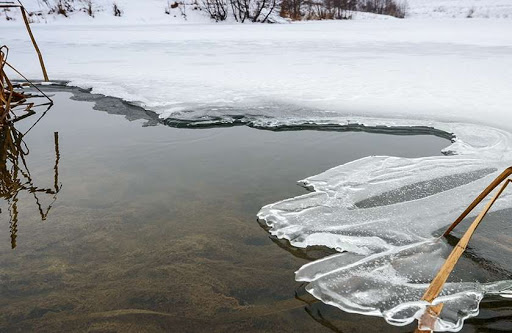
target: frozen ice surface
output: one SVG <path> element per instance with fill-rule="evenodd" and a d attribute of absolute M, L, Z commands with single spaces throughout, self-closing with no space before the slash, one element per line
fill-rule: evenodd
<path fill-rule="evenodd" d="M 512 106 L 512 55 L 512 20 L 483 19 L 394 20 L 332 21 L 274 25 L 189 24 L 185 25 L 105 25 L 89 23 L 83 25 L 37 24 L 32 28 L 43 54 L 51 80 L 71 80 L 71 84 L 136 103 L 159 114 L 164 118 L 188 119 L 201 117 L 199 110 L 206 116 L 228 108 L 232 114 L 245 115 L 247 109 L 267 108 L 268 113 L 281 116 L 284 109 L 292 110 L 301 119 L 312 110 L 345 116 L 349 119 L 358 116 L 423 120 L 425 126 L 432 120 L 450 122 L 470 122 L 511 129 L 511 122 L 507 122 Z M 10 62 L 31 78 L 42 77 L 37 57 L 21 22 L 1 23 L 0 41 L 10 47 Z"/>
<path fill-rule="evenodd" d="M 408 17 L 413 18 L 443 17 L 448 18 L 499 18 L 508 19 L 512 18 L 511 3 L 507 0 L 407 0 L 408 8 Z"/>
<path fill-rule="evenodd" d="M 395 251 L 384 252 L 366 257 L 346 253 L 336 254 L 305 265 L 296 273 L 297 281 L 308 281 L 307 291 L 327 304 L 338 307 L 344 311 L 381 316 L 391 324 L 401 326 L 420 318 L 429 303 L 420 300 L 430 281 L 443 263 L 442 256 L 448 255 L 450 248 L 440 239 L 405 247 Z M 498 294 L 512 287 L 512 281 L 502 281 L 482 284 L 471 282 L 447 283 L 434 304 L 442 302 L 445 306 L 435 327 L 437 331 L 456 331 L 462 327 L 464 319 L 478 314 L 478 305 L 485 294 Z"/>
<path fill-rule="evenodd" d="M 296 280 L 309 282 L 306 290 L 322 301 L 350 312 L 381 316 L 394 325 L 405 325 L 421 317 L 428 304 L 419 300 L 451 250 L 439 236 L 486 185 L 512 161 L 510 146 L 512 137 L 508 132 L 476 125 L 430 122 L 432 127 L 456 134 L 451 145 L 445 149 L 449 156 L 414 158 L 383 156 L 366 157 L 328 170 L 318 175 L 303 180 L 299 183 L 313 192 L 264 206 L 257 215 L 268 225 L 270 234 L 289 240 L 290 244 L 297 247 L 318 245 L 330 247 L 342 253 L 318 260 L 303 266 L 296 274 Z M 436 331 L 456 331 L 461 328 L 465 319 L 478 314 L 478 304 L 486 293 L 509 294 L 512 287 L 512 281 L 498 281 L 482 283 L 460 281 L 448 283 L 434 303 L 442 302 L 445 306 L 435 327 Z M 369 126 L 416 127 L 419 123 L 407 120 L 360 119 L 356 122 Z M 496 204 L 495 209 L 510 207 L 512 196 L 506 192 Z M 272 126 L 299 125 L 299 121 L 275 122 Z M 327 125 L 325 119 L 316 124 Z M 340 126 L 346 125 L 347 121 L 339 121 Z M 472 214 L 478 213 L 480 206 Z M 337 122 L 331 120 L 331 126 Z"/>

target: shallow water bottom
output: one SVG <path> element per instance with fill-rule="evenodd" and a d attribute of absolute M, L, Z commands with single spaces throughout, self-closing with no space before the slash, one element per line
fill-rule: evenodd
<path fill-rule="evenodd" d="M 70 93 L 58 92 L 54 97 L 56 104 L 25 138 L 29 152 L 27 160 L 33 182 L 41 188 L 53 187 L 55 178 L 55 157 L 54 132 L 59 132 L 58 183 L 63 185 L 55 201 L 53 195 L 40 193 L 37 200 L 27 191 L 19 193 L 16 249 L 11 249 L 11 232 L 7 202 L 1 203 L 0 244 L 0 332 L 57 331 L 122 332 L 266 332 L 270 331 L 293 332 L 410 332 L 414 327 L 393 328 L 382 319 L 344 313 L 332 307 L 319 303 L 305 293 L 302 285 L 294 281 L 294 271 L 310 260 L 327 255 L 331 252 L 322 248 L 294 249 L 285 242 L 271 238 L 256 220 L 256 214 L 262 205 L 305 193 L 295 182 L 340 164 L 370 155 L 421 156 L 438 155 L 449 141 L 430 135 L 399 136 L 370 133 L 303 130 L 274 132 L 242 126 L 198 129 L 188 129 L 157 126 L 141 127 L 148 121 L 111 115 L 93 110 L 94 103 L 73 101 Z M 512 328 L 506 303 L 496 300 L 483 302 L 482 315 L 470 321 L 463 331 L 507 331 Z M 46 220 L 41 221 L 38 203 L 45 209 L 51 204 Z M 27 129 L 34 122 L 30 118 L 17 124 L 19 130 Z"/>

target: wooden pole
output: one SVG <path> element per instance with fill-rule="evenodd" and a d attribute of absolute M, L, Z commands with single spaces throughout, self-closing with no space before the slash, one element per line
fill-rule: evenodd
<path fill-rule="evenodd" d="M 508 185 L 512 181 L 511 179 L 507 179 L 500 189 L 496 193 L 476 218 L 454 248 L 426 291 L 422 299 L 430 303 L 439 295 L 450 274 L 453 270 L 456 264 L 465 250 L 472 236 L 481 222 L 492 206 Z M 431 332 L 431 330 L 420 330 L 419 327 L 426 327 L 433 328 L 436 320 L 443 308 L 443 304 L 438 304 L 427 308 L 425 313 L 419 321 L 416 333 Z M 510 168 L 503 173 L 485 190 L 479 197 L 486 192 L 488 188 L 494 185 L 493 188 L 500 184 L 503 180 L 496 184 L 495 185 L 496 180 L 500 179 L 502 175 L 507 173 Z M 478 202 L 482 200 L 482 197 Z"/>
<path fill-rule="evenodd" d="M 28 19 L 27 17 L 25 8 L 21 5 L 20 7 L 25 25 L 30 37 L 30 38 L 37 53 L 42 70 L 45 83 L 49 81 L 42 55 L 36 42 L 31 30 Z"/>
<path fill-rule="evenodd" d="M 442 236 L 446 236 L 470 213 L 488 194 L 509 176 L 512 175 L 512 167 L 509 167 L 502 172 L 492 183 L 484 189 L 466 209 L 449 227 Z"/>

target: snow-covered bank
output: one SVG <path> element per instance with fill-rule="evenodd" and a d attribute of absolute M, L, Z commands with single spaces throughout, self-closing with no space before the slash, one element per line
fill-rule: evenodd
<path fill-rule="evenodd" d="M 46 59 L 50 77 L 136 103 L 167 117 L 180 120 L 229 122 L 245 117 L 258 126 L 364 124 L 371 126 L 428 126 L 455 134 L 457 139 L 448 149 L 458 155 L 412 159 L 389 157 L 368 157 L 327 171 L 305 181 L 317 192 L 266 206 L 258 215 L 269 224 L 273 233 L 297 246 L 320 245 L 351 251 L 351 254 L 333 256 L 306 266 L 297 273 L 297 279 L 310 282 L 309 290 L 317 297 L 344 310 L 384 316 L 393 324 L 402 324 L 419 316 L 425 305 L 416 302 L 424 281 L 433 273 L 447 248 L 443 242 L 432 245 L 433 232 L 447 224 L 497 172 L 512 163 L 512 95 L 512 34 L 512 20 L 456 20 L 408 20 L 322 22 L 282 25 L 228 25 L 62 26 L 56 25 L 38 26 L 35 32 Z M 458 284 L 447 292 L 451 309 L 459 314 L 443 320 L 441 329 L 459 329 L 463 318 L 476 315 L 478 303 L 486 292 L 498 293 L 511 285 L 506 282 L 489 286 Z M 10 62 L 32 78 L 40 76 L 36 57 L 21 26 L 2 26 L 2 42 L 11 46 Z M 361 208 L 356 205 L 366 199 L 400 192 L 405 188 L 416 200 L 398 200 L 396 194 L 387 206 Z M 411 274 L 416 265 L 424 263 L 426 253 L 432 256 L 433 264 L 418 277 Z M 418 193 L 429 183 L 450 183 L 435 193 Z M 368 287 L 346 295 L 347 286 L 364 279 Z M 501 208 L 511 206 L 509 195 L 498 203 Z M 399 258 L 400 269 L 392 270 L 394 256 Z M 386 279 L 375 281 L 375 271 Z"/>
<path fill-rule="evenodd" d="M 408 18 L 497 18 L 512 19 L 512 3 L 507 0 L 408 0 Z"/>
<path fill-rule="evenodd" d="M 204 8 L 202 0 L 179 0 L 175 1 L 159 0 L 71 0 L 64 2 L 61 7 L 67 12 L 58 14 L 55 10 L 59 2 L 55 0 L 44 1 L 36 0 L 24 0 L 23 4 L 32 15 L 30 20 L 35 23 L 52 24 L 102 24 L 115 25 L 138 24 L 155 24 L 214 23 Z M 422 19 L 441 18 L 445 19 L 462 18 L 512 19 L 512 3 L 508 0 L 395 0 L 397 5 L 406 7 L 405 19 Z M 387 19 L 391 16 L 373 14 L 350 10 L 345 14 L 353 19 Z M 21 20 L 18 9 L 12 10 L 0 10 L 0 24 L 9 24 L 9 20 Z M 287 21 L 279 16 L 279 9 L 272 14 L 272 22 L 286 23 Z M 228 22 L 236 22 L 231 13 L 228 17 Z M 304 4 L 303 12 L 307 12 L 307 5 Z M 281 6 L 281 1 L 277 1 L 277 8 Z"/>
<path fill-rule="evenodd" d="M 323 22 L 283 25 L 242 25 L 119 26 L 37 26 L 35 33 L 46 60 L 50 78 L 66 80 L 83 87 L 93 87 L 94 91 L 136 102 L 164 116 L 186 116 L 183 111 L 209 107 L 286 104 L 349 115 L 379 116 L 480 123 L 510 129 L 512 125 L 504 121 L 512 108 L 512 56 L 512 27 L 512 20 L 469 20 L 411 21 L 404 20 Z M 10 61 L 30 77 L 41 77 L 36 57 L 21 24 L 2 27 L 2 42 L 11 48 Z"/>

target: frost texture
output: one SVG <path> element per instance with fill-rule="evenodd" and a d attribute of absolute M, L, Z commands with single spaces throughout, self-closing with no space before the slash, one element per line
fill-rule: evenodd
<path fill-rule="evenodd" d="M 462 124 L 430 123 L 432 127 L 455 134 L 453 144 L 444 150 L 451 156 L 416 158 L 404 158 L 385 156 L 366 157 L 331 169 L 299 182 L 313 192 L 262 207 L 257 216 L 268 225 L 271 234 L 289 241 L 293 246 L 302 247 L 317 245 L 326 246 L 343 253 L 333 255 L 305 265 L 296 272 L 296 280 L 308 282 L 307 290 L 318 299 L 346 311 L 383 317 L 392 325 L 405 325 L 421 317 L 428 304 L 419 300 L 451 250 L 443 238 L 437 238 L 486 185 L 511 162 L 511 135 L 505 131 L 473 125 Z M 477 315 L 480 301 L 488 293 L 508 295 L 512 286 L 512 281 L 496 281 L 491 283 L 461 282 L 448 283 L 434 303 L 444 302 L 443 310 L 435 325 L 435 331 L 459 331 L 465 319 Z M 355 122 L 369 126 L 419 126 L 418 122 L 361 118 Z M 300 126 L 300 120 L 267 121 L 267 126 Z M 510 207 L 510 195 L 506 193 L 496 204 L 497 209 Z M 329 120 L 310 120 L 301 123 L 326 126 Z M 330 125 L 348 125 L 347 121 L 330 119 Z"/>

